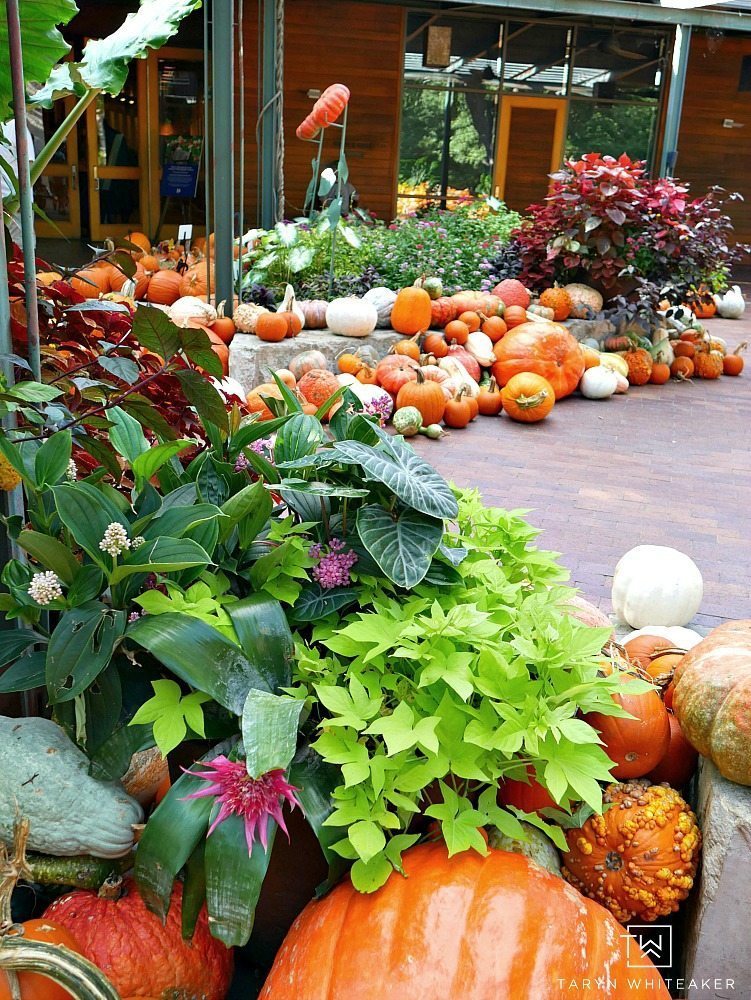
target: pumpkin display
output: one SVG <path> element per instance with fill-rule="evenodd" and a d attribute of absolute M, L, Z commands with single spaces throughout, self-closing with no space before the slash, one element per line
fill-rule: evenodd
<path fill-rule="evenodd" d="M 399 291 L 394 302 L 390 318 L 391 326 L 397 332 L 410 337 L 424 332 L 430 327 L 432 311 L 430 295 L 423 289 L 410 286 Z"/>
<path fill-rule="evenodd" d="M 312 369 L 304 374 L 298 381 L 298 390 L 305 399 L 317 407 L 322 406 L 339 388 L 339 384 L 335 375 L 325 369 Z"/>
<path fill-rule="evenodd" d="M 552 309 L 554 314 L 553 317 L 554 321 L 561 322 L 567 319 L 571 313 L 572 305 L 572 300 L 565 288 L 557 287 L 546 289 L 541 293 L 539 301 L 542 306 Z"/>
<path fill-rule="evenodd" d="M 698 351 L 694 359 L 695 374 L 700 378 L 713 380 L 718 378 L 722 375 L 724 367 L 724 357 L 719 351 L 711 350 L 710 349 Z"/>
<path fill-rule="evenodd" d="M 663 758 L 647 777 L 653 784 L 666 783 L 677 789 L 683 788 L 691 778 L 696 769 L 698 758 L 698 753 L 686 738 L 676 716 L 671 711 L 668 715 L 670 728 L 670 736 L 668 748 Z"/>
<path fill-rule="evenodd" d="M 375 286 L 365 293 L 363 300 L 371 304 L 375 307 L 377 314 L 377 328 L 389 328 L 391 325 L 391 314 L 397 295 L 393 290 L 384 286 Z"/>
<path fill-rule="evenodd" d="M 604 802 L 612 806 L 602 815 L 591 816 L 581 828 L 565 831 L 569 850 L 564 856 L 563 876 L 584 894 L 607 908 L 622 924 L 634 919 L 651 922 L 676 911 L 692 887 L 699 857 L 701 837 L 693 812 L 677 791 L 664 785 L 653 785 L 643 779 L 608 786 L 603 796 Z"/>
<path fill-rule="evenodd" d="M 683 650 L 690 650 L 702 640 L 703 636 L 694 630 L 688 628 L 676 626 L 668 627 L 651 625 L 644 628 L 635 630 L 627 634 L 621 641 L 625 646 L 642 637 L 647 637 L 654 641 L 654 636 L 668 640 L 669 646 Z"/>
<path fill-rule="evenodd" d="M 105 294 L 111 290 L 111 274 L 108 268 L 89 267 L 78 271 L 69 281 L 72 288 L 87 299 L 98 299 L 101 294 Z"/>
<path fill-rule="evenodd" d="M 361 370 L 365 363 L 358 354 L 347 351 L 338 356 L 337 361 L 337 367 L 341 373 L 355 376 Z"/>
<path fill-rule="evenodd" d="M 584 284 L 578 283 L 571 283 L 564 286 L 564 290 L 568 295 L 571 302 L 571 318 L 590 319 L 601 311 L 603 307 L 603 296 L 599 291 Z"/>
<path fill-rule="evenodd" d="M 288 367 L 298 382 L 309 371 L 316 369 L 325 369 L 327 366 L 327 361 L 325 356 L 322 352 L 315 350 L 311 350 L 302 352 L 290 360 Z"/>
<path fill-rule="evenodd" d="M 456 305 L 451 297 L 446 296 L 442 296 L 431 301 L 431 319 L 430 326 L 433 328 L 438 328 L 442 329 L 459 314 Z"/>
<path fill-rule="evenodd" d="M 528 423 L 541 421 L 551 412 L 555 402 L 555 395 L 553 387 L 543 376 L 530 372 L 520 372 L 509 379 L 501 390 L 502 406 L 507 415 L 517 421 Z"/>
<path fill-rule="evenodd" d="M 526 310 L 530 303 L 531 297 L 529 292 L 519 279 L 505 279 L 500 282 L 493 288 L 492 293 L 500 299 L 504 304 L 507 311 L 510 306 L 517 306 Z"/>
<path fill-rule="evenodd" d="M 617 618 L 635 628 L 642 628 L 650 625 L 673 626 L 686 626 L 699 609 L 703 595 L 703 581 L 699 569 L 689 556 L 671 547 L 650 545 L 640 545 L 628 551 L 619 561 L 615 569 L 612 584 L 612 605 Z"/>
<path fill-rule="evenodd" d="M 693 359 L 696 353 L 696 347 L 693 341 L 689 341 L 680 340 L 675 343 L 673 350 L 674 352 L 674 357 L 685 357 Z"/>
<path fill-rule="evenodd" d="M 303 313 L 305 327 L 309 329 L 323 329 L 326 325 L 326 311 L 328 306 L 328 302 L 321 300 L 303 300 L 298 303 Z"/>
<path fill-rule="evenodd" d="M 584 397 L 591 400 L 599 400 L 608 399 L 617 391 L 617 372 L 598 364 L 593 367 L 585 369 L 579 384 L 579 390 Z"/>
<path fill-rule="evenodd" d="M 280 342 L 287 337 L 288 327 L 288 320 L 284 314 L 268 312 L 259 316 L 256 323 L 256 335 L 260 340 L 270 342 Z"/>
<path fill-rule="evenodd" d="M 640 694 L 622 693 L 613 694 L 613 701 L 630 714 L 633 718 L 616 717 L 594 712 L 584 714 L 583 719 L 600 733 L 604 750 L 611 761 L 616 765 L 612 770 L 612 775 L 620 780 L 642 777 L 651 771 L 664 757 L 669 745 L 670 729 L 666 709 L 656 690 L 650 690 Z M 634 678 L 626 672 L 619 674 L 624 683 Z"/>
<path fill-rule="evenodd" d="M 447 356 L 448 352 L 448 344 L 442 335 L 435 333 L 431 333 L 424 338 L 422 346 L 424 353 L 438 359 Z"/>
<path fill-rule="evenodd" d="M 670 366 L 671 376 L 681 381 L 690 379 L 694 373 L 694 364 L 691 358 L 678 356 Z"/>
<path fill-rule="evenodd" d="M 737 376 L 742 373 L 744 366 L 744 359 L 741 354 L 747 348 L 747 343 L 743 342 L 737 346 L 733 352 L 726 354 L 723 360 L 723 374 L 730 376 Z"/>
<path fill-rule="evenodd" d="M 326 127 L 330 124 L 336 122 L 349 102 L 350 96 L 350 89 L 343 84 L 333 84 L 326 88 L 315 103 L 310 115 L 314 124 L 319 128 Z"/>
<path fill-rule="evenodd" d="M 557 804 L 548 791 L 536 778 L 534 768 L 527 764 L 526 771 L 526 780 L 520 780 L 505 778 L 499 784 L 497 800 L 500 805 L 515 807 L 527 813 L 539 813 L 546 808 L 557 808 Z"/>
<path fill-rule="evenodd" d="M 491 848 L 485 858 L 470 850 L 448 858 L 445 844 L 440 842 L 415 845 L 403 854 L 404 878 L 394 873 L 384 887 L 372 894 L 359 894 L 347 879 L 322 899 L 310 903 L 290 928 L 260 995 L 260 1000 L 289 1000 L 292 996 L 311 1000 L 379 1000 L 383 998 L 443 998 L 559 1000 L 561 978 L 567 982 L 600 976 L 606 967 L 608 981 L 598 993 L 599 1000 L 614 1000 L 621 995 L 616 984 L 627 977 L 627 950 L 623 931 L 608 912 L 577 894 L 564 880 L 522 855 Z M 639 976 L 628 1000 L 668 1000 L 670 995 L 657 974 Z M 628 943 L 631 956 L 638 945 L 633 940 Z M 649 968 L 649 958 L 638 959 Z"/>
<path fill-rule="evenodd" d="M 690 650 L 677 666 L 674 677 L 673 708 L 686 738 L 704 756 L 710 758 L 724 777 L 741 785 L 751 785 L 751 730 L 748 723 L 751 718 L 751 620 L 728 622 L 715 628 L 708 636 Z"/>
<path fill-rule="evenodd" d="M 146 294 L 147 301 L 154 304 L 171 306 L 183 295 L 181 275 L 175 270 L 164 269 L 157 272 L 150 278 Z"/>
<path fill-rule="evenodd" d="M 378 321 L 378 314 L 376 308 L 372 303 L 356 297 L 352 296 L 333 300 L 328 306 L 326 312 L 326 324 L 332 333 L 343 336 L 356 337 L 366 337 L 375 329 Z"/>
<path fill-rule="evenodd" d="M 668 364 L 659 362 L 660 363 L 653 363 L 652 369 L 649 381 L 652 384 L 662 385 L 667 383 L 670 379 L 671 375 L 670 367 Z"/>
<path fill-rule="evenodd" d="M 481 386 L 479 394 L 477 398 L 479 413 L 485 416 L 497 416 L 503 408 L 503 403 L 501 393 L 495 379 L 491 377 L 489 384 L 486 386 Z"/>
<path fill-rule="evenodd" d="M 460 319 L 456 319 L 448 323 L 444 331 L 444 336 L 447 343 L 452 344 L 465 345 L 470 333 L 470 328 L 467 323 Z"/>
<path fill-rule="evenodd" d="M 165 924 L 147 908 L 133 880 L 116 878 L 107 880 L 99 893 L 79 890 L 61 897 L 48 907 L 44 916 L 69 931 L 77 941 L 82 954 L 102 970 L 124 1000 L 172 995 L 222 1000 L 228 992 L 233 968 L 233 952 L 211 936 L 205 906 L 200 912 L 192 939 L 185 942 L 181 934 L 183 884 L 175 881 Z"/>
<path fill-rule="evenodd" d="M 414 407 L 421 415 L 423 424 L 427 425 L 441 422 L 446 404 L 446 398 L 439 384 L 425 379 L 419 367 L 416 371 L 416 380 L 406 381 L 399 389 L 396 400 L 396 405 L 398 409 L 405 407 Z"/>
<path fill-rule="evenodd" d="M 630 661 L 638 666 L 643 670 L 651 673 L 650 668 L 653 661 L 668 651 L 678 649 L 682 654 L 687 651 L 676 646 L 669 638 L 650 633 L 647 629 L 645 632 L 623 643 L 623 647 Z"/>
<path fill-rule="evenodd" d="M 561 325 L 550 323 L 525 323 L 512 329 L 494 347 L 496 361 L 492 367 L 492 373 L 501 386 L 505 386 L 514 375 L 526 372 L 542 376 L 552 386 L 556 400 L 565 397 L 575 390 L 584 372 L 584 361 L 581 349 L 575 338 Z"/>

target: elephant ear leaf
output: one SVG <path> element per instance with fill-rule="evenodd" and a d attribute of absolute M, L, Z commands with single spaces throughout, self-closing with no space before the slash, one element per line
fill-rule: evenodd
<path fill-rule="evenodd" d="M 20 0 L 19 9 L 23 46 L 23 68 L 25 81 L 46 81 L 56 63 L 70 51 L 70 46 L 64 39 L 57 26 L 66 24 L 79 12 L 75 0 Z M 0 120 L 4 121 L 12 116 L 12 91 L 9 59 L 4 58 L 0 64 Z M 7 20 L 4 10 L 0 20 L 0 50 L 7 54 L 9 45 Z"/>

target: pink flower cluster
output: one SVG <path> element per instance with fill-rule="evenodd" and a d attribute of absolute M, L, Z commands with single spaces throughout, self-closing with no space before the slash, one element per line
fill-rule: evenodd
<path fill-rule="evenodd" d="M 332 538 L 327 546 L 317 543 L 310 547 L 309 554 L 312 558 L 319 560 L 318 565 L 312 569 L 312 575 L 315 581 L 324 589 L 330 589 L 340 586 L 348 586 L 351 582 L 350 572 L 358 559 L 357 555 L 352 549 L 347 549 L 343 540 L 336 538 Z"/>

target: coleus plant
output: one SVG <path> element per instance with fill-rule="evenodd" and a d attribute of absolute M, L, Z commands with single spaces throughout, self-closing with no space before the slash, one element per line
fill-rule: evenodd
<path fill-rule="evenodd" d="M 1 454 L 22 479 L 29 515 L 6 525 L 32 561 L 11 560 L 2 573 L 1 608 L 21 626 L 0 636 L 1 692 L 45 686 L 53 716 L 89 755 L 93 774 L 109 781 L 123 775 L 135 750 L 157 745 L 167 754 L 202 745 L 147 822 L 136 856 L 135 875 L 149 907 L 165 914 L 174 878 L 184 874 L 184 933 L 189 934 L 205 899 L 214 935 L 230 946 L 246 942 L 285 804 L 300 806 L 330 865 L 332 879 L 350 866 L 355 886 L 369 892 L 400 868 L 401 853 L 435 821 L 451 852 L 488 849 L 479 830 L 488 823 L 521 838 L 520 813 L 496 806 L 498 779 L 530 766 L 565 810 L 576 800 L 601 809 L 600 785 L 611 768 L 594 731 L 577 716 L 588 711 L 623 714 L 610 696 L 621 685 L 599 671 L 604 631 L 588 629 L 559 613 L 564 574 L 551 555 L 533 547 L 535 532 L 517 514 L 488 509 L 475 493 L 456 493 L 402 438 L 386 435 L 347 389 L 327 428 L 279 382 L 278 415 L 271 421 L 204 422 L 205 442 L 187 465 L 178 460 L 195 442 L 187 438 L 149 445 L 138 421 L 111 408 L 107 433 L 124 469 L 117 480 L 103 468 L 79 479 L 70 465 L 72 428 L 20 444 L 0 434 Z M 562 845 L 560 834 L 550 822 L 530 817 Z M 340 401 L 332 397 L 318 416 Z"/>

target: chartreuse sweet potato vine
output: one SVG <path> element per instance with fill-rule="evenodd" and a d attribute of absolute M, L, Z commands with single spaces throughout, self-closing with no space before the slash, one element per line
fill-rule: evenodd
<path fill-rule="evenodd" d="M 458 533 L 445 535 L 446 554 L 456 569 L 447 585 L 419 584 L 410 594 L 398 596 L 375 584 L 358 612 L 317 624 L 309 638 L 298 637 L 294 694 L 309 701 L 319 730 L 312 749 L 341 771 L 341 781 L 333 791 L 334 808 L 324 825 L 333 828 L 332 850 L 353 862 L 352 877 L 356 888 L 370 892 L 384 883 L 406 848 L 419 839 L 421 812 L 437 820 L 451 854 L 473 848 L 484 854 L 487 845 L 479 829 L 491 823 L 513 837 L 525 837 L 515 814 L 496 805 L 497 780 L 530 763 L 563 808 L 580 799 L 598 812 L 602 806 L 600 781 L 608 781 L 611 765 L 593 728 L 576 716 L 583 711 L 616 712 L 611 695 L 618 681 L 598 674 L 608 630 L 587 628 L 557 610 L 567 591 L 555 584 L 565 577 L 553 554 L 529 546 L 537 533 L 518 513 L 485 507 L 476 491 L 459 493 Z M 536 817 L 526 817 L 544 830 L 565 850 L 561 829 Z"/>

